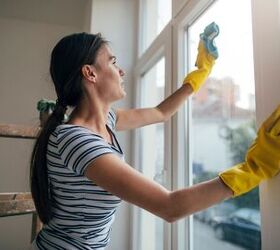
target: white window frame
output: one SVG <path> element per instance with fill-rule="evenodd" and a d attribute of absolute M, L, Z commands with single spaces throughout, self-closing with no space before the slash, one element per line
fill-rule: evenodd
<path fill-rule="evenodd" d="M 171 51 L 171 43 L 172 39 L 171 32 L 171 23 L 169 23 L 156 38 L 147 50 L 142 55 L 137 61 L 134 73 L 134 78 L 136 85 L 134 91 L 134 95 L 135 97 L 134 102 L 134 106 L 140 107 L 141 103 L 141 77 L 153 67 L 163 56 L 165 59 L 165 98 L 171 94 L 171 83 L 172 79 L 171 70 L 171 62 L 172 58 Z M 166 185 L 167 189 L 171 189 L 171 155 L 167 152 L 171 152 L 171 121 L 169 121 L 164 124 L 164 162 Z M 133 230 L 132 243 L 132 250 L 139 250 L 139 227 L 140 225 L 139 220 L 140 208 L 133 206 L 132 211 L 132 226 Z M 133 157 L 132 161 L 134 166 L 140 166 L 141 161 L 140 161 L 139 157 L 141 154 L 141 145 L 140 147 L 141 140 L 140 131 L 136 129 L 133 133 L 133 143 L 134 147 L 133 152 Z M 164 221 L 164 250 L 170 250 L 171 240 L 171 225 Z M 142 170 L 138 168 L 138 170 Z"/>
<path fill-rule="evenodd" d="M 186 44 L 187 40 L 185 29 L 185 27 L 189 25 L 215 1 L 213 0 L 189 0 L 180 11 L 178 15 L 173 20 L 173 45 L 172 49 L 173 55 L 173 63 L 172 67 L 173 71 L 173 80 L 174 92 L 181 84 L 182 80 L 188 71 L 189 66 L 188 64 L 188 60 L 185 55 L 188 55 Z M 192 159 L 191 160 L 192 151 L 191 153 L 192 148 L 189 148 L 186 143 L 190 144 L 191 138 L 190 134 L 191 128 L 191 123 L 190 122 L 186 122 L 186 113 L 185 107 L 187 111 L 191 110 L 191 102 L 187 101 L 185 106 L 181 108 L 177 114 L 173 118 L 173 129 L 172 133 L 173 139 L 173 150 L 174 148 L 173 157 L 173 189 L 181 188 L 192 185 L 192 175 L 190 171 L 192 171 L 191 165 Z M 185 219 L 173 224 L 172 229 L 172 249 L 185 250 L 193 250 L 192 224 L 193 224 L 192 216 L 190 216 L 185 218 Z M 188 121 L 192 118 L 189 115 L 189 117 Z M 189 114 L 192 112 L 187 112 Z"/>
<path fill-rule="evenodd" d="M 152 47 L 151 44 L 145 44 L 148 42 L 147 39 L 147 35 L 145 34 L 147 27 L 147 22 L 149 21 L 147 18 L 147 13 L 145 12 L 148 6 L 147 5 L 147 1 L 151 1 L 149 0 L 137 0 L 138 2 L 138 10 L 139 8 L 138 15 L 138 31 L 137 36 L 138 34 L 137 58 L 138 60 L 143 57 L 143 55 L 149 47 Z M 151 43 L 155 43 L 160 34 L 157 34 L 154 39 Z M 171 14 L 171 19 L 172 17 L 172 12 Z M 164 31 L 162 30 L 160 33 L 161 33 Z M 173 4 L 173 0 L 171 0 L 172 2 Z M 187 0 L 182 0 L 185 1 Z M 145 46 L 147 45 L 148 47 Z"/>

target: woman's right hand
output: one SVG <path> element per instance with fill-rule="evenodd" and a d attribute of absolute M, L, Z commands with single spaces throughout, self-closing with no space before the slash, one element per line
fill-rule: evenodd
<path fill-rule="evenodd" d="M 276 110 L 272 113 L 262 125 L 257 133 L 257 137 L 253 143 L 248 150 L 246 156 L 245 162 L 237 165 L 232 168 L 221 173 L 219 175 L 225 184 L 233 190 L 235 196 L 242 194 L 249 191 L 253 188 L 257 186 L 263 180 L 271 178 L 279 173 L 280 169 L 280 104 Z"/>

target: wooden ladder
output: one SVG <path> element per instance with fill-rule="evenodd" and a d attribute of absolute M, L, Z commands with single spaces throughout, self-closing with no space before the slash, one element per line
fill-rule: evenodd
<path fill-rule="evenodd" d="M 37 234 L 40 230 L 42 226 L 36 211 L 30 192 L 18 192 L 14 193 L 0 193 L 0 217 L 16 216 L 21 215 L 28 214 L 32 214 L 31 242 L 34 240 Z M 40 131 L 40 127 L 28 126 L 8 124 L 0 124 L 0 137 L 4 137 L 22 139 L 36 139 L 39 131 Z"/>

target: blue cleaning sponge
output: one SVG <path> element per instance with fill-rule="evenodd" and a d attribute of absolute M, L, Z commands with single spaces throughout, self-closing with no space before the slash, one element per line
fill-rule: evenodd
<path fill-rule="evenodd" d="M 207 50 L 209 54 L 211 54 L 216 60 L 218 57 L 218 50 L 215 44 L 214 39 L 218 36 L 219 32 L 219 26 L 214 22 L 205 27 L 204 32 L 200 34 L 200 38 L 204 43 L 205 47 Z"/>

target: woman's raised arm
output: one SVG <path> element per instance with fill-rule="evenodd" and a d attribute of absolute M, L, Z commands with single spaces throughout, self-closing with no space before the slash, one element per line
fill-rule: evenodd
<path fill-rule="evenodd" d="M 192 87 L 188 84 L 184 84 L 176 91 L 158 105 L 158 106 L 150 108 L 128 109 L 116 109 L 115 112 L 117 117 L 116 126 L 116 130 L 124 130 L 133 129 L 151 124 L 167 121 L 174 113 L 176 113 L 179 108 L 192 93 L 193 92 Z"/>
<path fill-rule="evenodd" d="M 213 40 L 219 33 L 219 27 L 214 23 L 212 23 L 204 29 L 204 33 L 200 34 L 200 41 L 198 47 L 198 52 L 195 65 L 198 68 L 186 75 L 183 81 L 183 85 L 176 91 L 155 107 L 142 109 L 130 109 L 126 110 L 122 109 L 116 110 L 117 119 L 116 128 L 118 130 L 123 130 L 132 129 L 151 124 L 167 121 L 173 114 L 177 112 L 180 107 L 184 102 L 193 92 L 197 92 L 202 85 L 204 84 L 212 69 L 218 56 L 218 52 Z"/>

